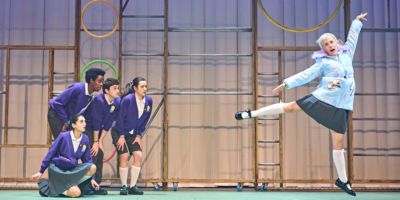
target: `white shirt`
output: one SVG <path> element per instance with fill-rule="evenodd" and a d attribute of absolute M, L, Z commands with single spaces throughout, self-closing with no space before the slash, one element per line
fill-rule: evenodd
<path fill-rule="evenodd" d="M 74 149 L 74 152 L 75 154 L 79 146 L 82 139 L 82 132 L 80 138 L 77 140 L 74 135 L 73 130 L 71 130 L 70 133 Z"/>
<path fill-rule="evenodd" d="M 88 83 L 85 83 L 85 95 L 89 95 L 87 96 L 91 95 L 93 94 L 89 94 L 88 87 Z"/>
<path fill-rule="evenodd" d="M 140 99 L 136 96 L 136 92 L 135 94 L 136 100 L 138 111 L 138 117 L 139 119 L 142 115 L 144 110 L 145 102 L 145 98 L 144 96 L 142 100 L 138 100 Z"/>
<path fill-rule="evenodd" d="M 106 94 L 104 94 L 104 98 L 105 98 L 108 105 L 112 105 L 113 103 L 113 99 L 110 103 L 109 100 L 107 98 Z"/>

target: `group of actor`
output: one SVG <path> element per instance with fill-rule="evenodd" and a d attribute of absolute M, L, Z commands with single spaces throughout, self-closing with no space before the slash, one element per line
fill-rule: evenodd
<path fill-rule="evenodd" d="M 39 180 L 48 168 L 48 180 L 43 179 L 38 182 L 40 195 L 46 197 L 55 197 L 59 196 L 76 197 L 87 195 L 107 195 L 107 191 L 99 187 L 101 186 L 104 153 L 104 139 L 110 129 L 113 143 L 117 150 L 119 158 L 119 167 L 122 186 L 119 194 L 124 195 L 131 194 L 140 195 L 144 193 L 135 186 L 140 173 L 142 156 L 142 142 L 141 137 L 149 120 L 152 110 L 152 97 L 146 96 L 147 90 L 147 83 L 144 78 L 138 77 L 126 85 L 126 91 L 120 97 L 119 80 L 112 78 L 104 79 L 105 71 L 97 68 L 92 68 L 86 71 L 85 78 L 86 83 L 74 83 L 70 86 L 56 98 L 49 101 L 50 108 L 48 112 L 48 120 L 54 140 L 50 150 L 44 158 L 39 172 L 32 176 L 31 180 Z M 129 154 L 133 155 L 134 161 L 131 170 L 131 182 L 129 188 L 127 183 Z M 101 90 L 104 92 L 94 97 L 93 93 Z M 80 158 L 82 163 L 78 164 Z"/>

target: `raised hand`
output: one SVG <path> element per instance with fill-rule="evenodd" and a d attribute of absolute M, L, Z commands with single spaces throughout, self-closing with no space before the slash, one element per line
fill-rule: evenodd
<path fill-rule="evenodd" d="M 365 14 L 362 13 L 356 17 L 356 19 L 361 20 L 367 21 L 367 19 L 363 18 L 369 13 L 363 13 Z"/>

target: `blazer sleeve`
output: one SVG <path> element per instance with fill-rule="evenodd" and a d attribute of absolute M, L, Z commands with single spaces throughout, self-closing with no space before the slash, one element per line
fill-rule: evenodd
<path fill-rule="evenodd" d="M 41 168 L 39 172 L 41 173 L 45 173 L 44 172 L 48 167 L 53 158 L 57 153 L 57 152 L 61 145 L 64 139 L 62 138 L 65 138 L 60 136 L 56 138 L 56 139 L 52 145 L 50 149 L 50 150 L 45 157 L 42 162 Z"/>

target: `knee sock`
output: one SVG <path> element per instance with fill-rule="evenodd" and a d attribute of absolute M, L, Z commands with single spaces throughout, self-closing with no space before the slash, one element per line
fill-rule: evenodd
<path fill-rule="evenodd" d="M 136 185 L 140 171 L 141 168 L 140 167 L 132 166 L 131 169 L 131 182 L 130 187 L 134 187 Z"/>
<path fill-rule="evenodd" d="M 77 185 L 81 184 L 82 183 L 91 177 L 92 176 L 85 176 L 87 175 L 83 176 L 78 182 Z"/>
<path fill-rule="evenodd" d="M 123 187 L 124 185 L 127 186 L 128 171 L 128 167 L 124 168 L 122 168 L 120 167 L 119 169 L 121 182 Z"/>
<path fill-rule="evenodd" d="M 256 117 L 264 115 L 273 115 L 280 114 L 284 113 L 283 106 L 283 102 L 275 104 L 253 111 L 251 111 L 251 115 L 252 117 Z M 242 114 L 242 118 L 250 118 L 247 112 L 243 112 Z"/>
<path fill-rule="evenodd" d="M 333 150 L 333 158 L 338 174 L 339 178 L 342 182 L 346 183 L 348 180 L 346 173 L 345 159 L 344 154 L 344 149 L 342 150 Z"/>

